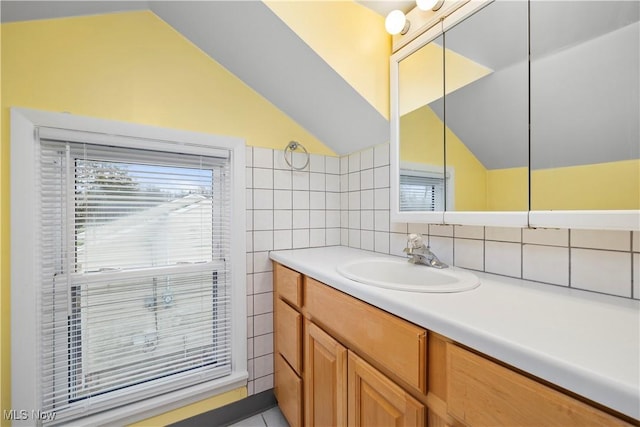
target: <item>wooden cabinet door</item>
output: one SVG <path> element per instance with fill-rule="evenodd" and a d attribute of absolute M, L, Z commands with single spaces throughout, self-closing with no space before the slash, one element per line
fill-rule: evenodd
<path fill-rule="evenodd" d="M 467 426 L 560 426 L 565 427 L 608 426 L 631 426 L 625 422 L 573 398 L 476 354 L 452 344 L 448 344 L 448 412 Z"/>
<path fill-rule="evenodd" d="M 388 426 L 401 427 L 425 427 L 425 406 L 415 399 L 394 383 L 352 352 L 348 352 L 348 421 L 350 427 L 384 427 Z"/>
<path fill-rule="evenodd" d="M 314 324 L 306 319 L 305 324 L 305 373 L 304 377 L 305 397 L 305 427 L 339 427 L 347 425 L 347 349 L 329 335 Z"/>

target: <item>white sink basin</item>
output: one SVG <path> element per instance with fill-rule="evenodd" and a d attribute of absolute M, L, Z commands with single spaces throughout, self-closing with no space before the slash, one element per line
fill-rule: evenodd
<path fill-rule="evenodd" d="M 416 292 L 459 292 L 473 289 L 481 285 L 478 277 L 472 273 L 455 268 L 438 269 L 422 265 L 417 265 L 401 259 L 396 260 L 381 258 L 367 258 L 346 263 L 337 267 L 337 272 L 349 279 L 365 284 L 391 289 Z"/>

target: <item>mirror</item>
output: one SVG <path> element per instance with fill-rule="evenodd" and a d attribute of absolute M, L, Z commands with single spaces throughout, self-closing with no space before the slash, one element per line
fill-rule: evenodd
<path fill-rule="evenodd" d="M 446 201 L 446 211 L 528 211 L 528 125 L 527 2 L 502 1 L 492 3 L 444 32 L 446 95 L 436 108 L 439 117 L 445 120 L 446 129 L 445 142 L 447 168 L 455 172 L 455 199 Z"/>
<path fill-rule="evenodd" d="M 442 48 L 443 37 L 439 36 L 399 62 L 398 67 L 400 78 L 398 88 L 398 101 L 400 118 L 399 141 L 399 209 L 404 212 L 429 211 L 443 211 L 445 207 L 445 184 L 444 149 L 444 122 L 436 115 L 433 106 L 443 98 L 444 88 L 443 70 L 444 58 Z"/>
<path fill-rule="evenodd" d="M 640 136 L 639 132 L 640 102 L 639 84 L 640 80 L 640 3 L 636 1 L 533 1 L 531 8 L 531 210 L 614 210 L 640 209 Z"/>
<path fill-rule="evenodd" d="M 543 1 L 518 2 L 498 0 L 466 3 L 441 22 L 431 22 L 425 31 L 391 56 L 392 222 L 440 222 L 456 224 L 640 230 L 640 78 L 640 2 L 623 0 Z M 408 196 L 399 183 L 412 181 L 409 188 L 418 195 Z M 413 177 L 402 176 L 416 170 L 424 172 Z M 414 205 L 406 200 L 423 200 Z"/>
<path fill-rule="evenodd" d="M 398 65 L 399 142 L 400 160 L 400 211 L 431 210 L 463 211 L 528 211 L 528 123 L 527 2 L 495 2 L 475 13 L 401 60 Z M 415 200 L 421 196 L 428 200 L 420 203 Z"/>

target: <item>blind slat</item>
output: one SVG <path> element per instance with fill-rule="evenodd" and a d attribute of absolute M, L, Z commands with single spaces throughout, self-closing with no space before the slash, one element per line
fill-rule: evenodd
<path fill-rule="evenodd" d="M 230 372 L 231 346 L 230 248 L 231 198 L 229 183 L 230 157 L 221 151 L 214 157 L 159 152 L 81 143 L 79 136 L 72 141 L 40 140 L 39 179 L 42 254 L 40 291 L 41 379 L 42 411 L 56 411 L 56 422 L 70 420 L 151 395 L 157 384 L 174 380 L 195 384 Z"/>
<path fill-rule="evenodd" d="M 438 211 L 444 209 L 444 202 L 445 182 L 444 178 L 431 176 L 424 173 L 401 170 L 400 175 L 399 191 L 400 195 L 400 211 Z"/>

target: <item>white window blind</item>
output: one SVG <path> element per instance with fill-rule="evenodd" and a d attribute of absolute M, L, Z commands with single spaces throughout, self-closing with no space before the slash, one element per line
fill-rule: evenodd
<path fill-rule="evenodd" d="M 418 171 L 400 170 L 400 211 L 440 211 L 444 209 L 445 180 L 441 177 L 433 176 L 434 174 Z"/>
<path fill-rule="evenodd" d="M 40 283 L 40 375 L 42 411 L 56 413 L 55 422 L 67 421 L 138 400 L 227 375 L 231 372 L 231 288 L 230 243 L 231 200 L 229 159 L 52 140 L 41 140 L 39 153 Z"/>

